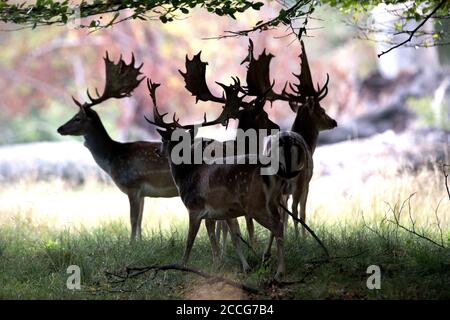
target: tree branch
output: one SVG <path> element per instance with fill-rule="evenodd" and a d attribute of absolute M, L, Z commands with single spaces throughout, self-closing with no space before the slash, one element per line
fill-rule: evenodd
<path fill-rule="evenodd" d="M 447 1 L 448 0 L 442 0 L 422 21 L 416 28 L 411 31 L 408 31 L 409 35 L 409 37 L 403 41 L 393 46 L 387 50 L 382 52 L 376 56 L 379 58 L 385 54 L 386 54 L 395 49 L 411 41 L 417 31 L 435 14 Z"/>
<path fill-rule="evenodd" d="M 205 40 L 218 39 L 228 38 L 235 37 L 248 36 L 250 33 L 266 31 L 271 29 L 275 29 L 280 23 L 289 25 L 294 18 L 298 18 L 299 15 L 308 17 L 314 10 L 313 4 L 312 6 L 311 4 L 307 11 L 299 13 L 299 11 L 302 7 L 312 3 L 312 0 L 300 0 L 295 2 L 292 6 L 285 10 L 281 10 L 278 16 L 266 21 L 261 21 L 257 23 L 254 27 L 247 29 L 235 31 L 225 31 L 225 34 L 220 36 L 204 38 Z"/>
<path fill-rule="evenodd" d="M 447 167 L 450 168 L 450 165 L 444 164 L 442 166 L 443 175 L 444 173 L 445 184 L 446 190 L 450 201 L 450 191 L 448 183 L 448 180 L 449 174 L 446 169 Z"/>
<path fill-rule="evenodd" d="M 113 276 L 119 278 L 120 280 L 113 281 L 113 283 L 121 283 L 131 278 L 134 278 L 149 271 L 156 271 L 176 270 L 197 275 L 206 279 L 213 283 L 222 282 L 234 287 L 245 291 L 253 294 L 257 294 L 259 292 L 258 289 L 218 276 L 214 276 L 199 270 L 175 264 L 162 265 L 154 264 L 149 266 L 139 267 L 127 267 L 125 271 L 125 275 L 121 275 L 108 272 L 106 272 L 106 276 Z"/>

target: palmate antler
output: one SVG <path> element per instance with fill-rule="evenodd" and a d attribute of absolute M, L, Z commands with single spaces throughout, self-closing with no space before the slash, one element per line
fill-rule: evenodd
<path fill-rule="evenodd" d="M 259 56 L 256 60 L 253 53 L 253 48 L 254 48 L 252 40 L 250 38 L 249 43 L 249 52 L 247 58 L 242 61 L 241 64 L 248 62 L 248 67 L 246 79 L 247 85 L 247 94 L 253 96 L 261 97 L 265 95 L 269 96 L 271 95 L 270 91 L 273 86 L 273 82 L 270 81 L 270 65 L 271 59 L 275 56 L 270 53 L 267 55 L 265 49 Z"/>
<path fill-rule="evenodd" d="M 246 80 L 247 81 L 246 94 L 253 96 L 257 96 L 261 102 L 264 95 L 271 103 L 277 100 L 288 101 L 293 110 L 299 107 L 298 105 L 306 103 L 307 97 L 312 97 L 320 101 L 328 94 L 328 87 L 329 77 L 328 73 L 326 82 L 322 88 L 317 87 L 317 91 L 314 87 L 305 48 L 302 40 L 301 42 L 302 52 L 300 56 L 301 62 L 301 70 L 300 74 L 294 74 L 298 81 L 296 84 L 286 83 L 281 93 L 277 93 L 273 91 L 274 82 L 270 78 L 270 65 L 271 59 L 275 56 L 270 53 L 268 55 L 265 50 L 259 55 L 258 59 L 255 58 L 253 52 L 254 48 L 252 40 L 249 40 L 249 53 L 242 63 L 248 62 L 248 68 Z M 289 87 L 293 93 L 288 93 L 286 89 Z"/>
<path fill-rule="evenodd" d="M 88 89 L 87 94 L 90 100 L 90 102 L 81 103 L 73 97 L 72 98 L 79 107 L 90 108 L 111 98 L 122 98 L 130 96 L 133 90 L 141 83 L 145 76 L 140 79 L 138 77 L 142 74 L 140 70 L 143 66 L 143 62 L 139 67 L 134 67 L 135 61 L 134 54 L 132 54 L 132 59 L 130 64 L 126 64 L 121 55 L 118 64 L 109 59 L 109 55 L 107 51 L 104 59 L 105 63 L 105 86 L 102 94 L 100 95 L 97 89 L 95 89 L 97 96 L 96 98 L 92 97 Z"/>
<path fill-rule="evenodd" d="M 201 51 L 196 55 L 190 60 L 186 54 L 186 63 L 185 61 L 186 72 L 178 71 L 184 79 L 185 83 L 185 87 L 192 95 L 196 97 L 196 102 L 200 101 L 211 101 L 221 103 L 226 103 L 225 99 L 222 97 L 217 97 L 212 94 L 206 82 L 206 67 L 209 63 L 201 61 Z"/>
<path fill-rule="evenodd" d="M 218 82 L 215 82 L 224 89 L 224 95 L 220 100 L 225 102 L 222 112 L 215 120 L 207 121 L 205 113 L 203 122 L 196 125 L 192 124 L 186 125 L 181 125 L 175 114 L 173 115 L 172 122 L 165 122 L 164 118 L 168 113 L 161 114 L 159 111 L 156 96 L 156 89 L 161 85 L 158 83 L 154 83 L 151 79 L 147 79 L 148 90 L 152 100 L 153 106 L 154 119 L 153 121 L 146 118 L 148 122 L 166 130 L 167 132 L 171 132 L 177 129 L 191 130 L 198 126 L 209 126 L 218 124 L 222 124 L 223 126 L 227 126 L 230 119 L 238 117 L 240 108 L 243 103 L 244 96 L 238 96 L 242 89 L 239 78 L 233 78 L 234 83 L 228 86 Z"/>

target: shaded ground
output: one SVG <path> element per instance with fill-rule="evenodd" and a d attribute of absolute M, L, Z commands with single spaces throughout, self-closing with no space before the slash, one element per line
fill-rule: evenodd
<path fill-rule="evenodd" d="M 352 226 L 338 225 L 322 227 L 313 224 L 333 256 L 340 257 L 328 263 L 314 263 L 324 257 L 320 249 L 311 237 L 297 241 L 291 233 L 286 240 L 287 280 L 294 283 L 280 286 L 269 283 L 275 270 L 275 260 L 261 266 L 260 259 L 267 233 L 258 228 L 258 239 L 257 256 L 249 250 L 244 250 L 254 270 L 247 275 L 241 273 L 238 260 L 230 244 L 227 247 L 225 258 L 219 270 L 212 269 L 209 243 L 203 231 L 195 244 L 190 266 L 215 275 L 220 275 L 258 289 L 258 294 L 249 294 L 220 283 L 211 283 L 195 275 L 172 271 L 149 272 L 121 283 L 113 283 L 116 277 L 107 276 L 107 272 L 122 274 L 127 266 L 139 266 L 176 263 L 182 255 L 185 230 L 181 227 L 170 232 L 155 232 L 146 235 L 144 241 L 132 245 L 128 244 L 128 231 L 121 223 L 112 223 L 89 230 L 80 230 L 76 232 L 60 231 L 33 226 L 25 221 L 16 220 L 15 225 L 3 225 L 0 230 L 0 299 L 7 299 L 178 299 L 239 299 L 243 298 L 264 299 L 450 299 L 450 265 L 450 232 L 444 231 L 443 240 L 448 249 L 439 247 L 389 224 L 371 222 L 367 225 L 356 224 Z M 81 291 L 66 289 L 67 271 L 69 265 L 78 265 L 81 269 Z M 366 272 L 369 265 L 378 265 L 382 271 L 381 290 L 369 290 L 366 285 L 368 276 Z M 438 242 L 441 236 L 430 228 L 426 234 Z"/>

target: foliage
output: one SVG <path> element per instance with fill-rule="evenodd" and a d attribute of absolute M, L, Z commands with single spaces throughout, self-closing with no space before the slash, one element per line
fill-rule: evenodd
<path fill-rule="evenodd" d="M 264 4 L 262 2 L 241 0 L 229 0 L 225 1 L 215 0 L 95 0 L 91 1 L 83 0 L 73 7 L 68 0 L 61 1 L 47 0 L 38 0 L 33 4 L 28 4 L 24 2 L 18 4 L 12 3 L 7 0 L 0 0 L 0 20 L 6 22 L 35 27 L 40 25 L 65 24 L 79 12 L 79 18 L 85 18 L 103 14 L 114 13 L 113 18 L 103 26 L 101 18 L 93 19 L 84 27 L 94 28 L 111 26 L 119 17 L 121 11 L 130 10 L 133 12 L 125 19 L 136 19 L 145 20 L 158 18 L 164 23 L 173 21 L 178 14 L 187 15 L 192 9 L 199 7 L 207 9 L 208 11 L 220 16 L 225 15 L 234 18 L 236 13 L 243 12 L 250 9 L 257 10 Z"/>
<path fill-rule="evenodd" d="M 257 21 L 253 28 L 230 32 L 227 36 L 246 36 L 251 32 L 268 30 L 283 25 L 289 26 L 297 37 L 301 37 L 306 33 L 308 20 L 318 6 L 327 5 L 339 9 L 343 14 L 351 16 L 350 22 L 359 26 L 364 37 L 372 40 L 369 35 L 378 33 L 391 34 L 386 41 L 391 43 L 391 48 L 378 54 L 380 56 L 400 46 L 421 46 L 426 47 L 450 44 L 450 36 L 446 30 L 428 32 L 421 30 L 426 21 L 432 19 L 438 27 L 449 19 L 450 2 L 443 0 L 422 0 L 418 1 L 400 0 L 366 0 L 362 1 L 350 0 L 299 0 L 295 1 L 278 1 L 281 5 L 278 10 L 278 14 L 270 19 Z M 237 0 L 220 1 L 216 0 L 97 0 L 90 1 L 82 0 L 76 5 L 72 6 L 69 1 L 37 0 L 33 5 L 25 2 L 13 3 L 8 0 L 0 0 L 0 21 L 33 28 L 38 26 L 58 24 L 63 25 L 68 23 L 75 19 L 88 18 L 78 21 L 78 27 L 82 28 L 97 29 L 106 28 L 126 20 L 145 20 L 159 19 L 162 23 L 172 22 L 178 18 L 190 14 L 194 8 L 203 8 L 212 13 L 219 16 L 226 16 L 236 19 L 236 14 L 252 10 L 259 10 L 265 3 L 257 1 Z M 370 11 L 379 4 L 394 5 L 402 5 L 394 9 L 385 9 L 398 18 L 391 30 L 367 22 Z M 303 19 L 303 26 L 293 29 L 293 25 L 299 18 Z M 407 25 L 415 20 L 419 23 L 417 29 L 412 29 Z M 390 39 L 400 35 L 404 35 L 408 38 L 397 41 Z M 411 43 L 413 39 L 418 41 Z M 108 16 L 105 20 L 104 14 Z"/>
<path fill-rule="evenodd" d="M 448 105 L 446 101 L 441 102 L 443 103 L 433 105 L 433 101 L 432 97 L 422 97 L 420 98 L 410 98 L 407 102 L 410 107 L 414 110 L 417 115 L 421 125 L 427 127 L 432 127 L 445 130 L 450 130 L 450 115 Z"/>

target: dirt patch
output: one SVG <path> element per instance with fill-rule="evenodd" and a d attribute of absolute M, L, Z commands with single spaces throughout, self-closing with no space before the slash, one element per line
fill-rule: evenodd
<path fill-rule="evenodd" d="M 249 298 L 246 292 L 240 289 L 231 286 L 222 282 L 216 283 L 210 283 L 203 281 L 199 281 L 192 282 L 184 291 L 184 298 L 190 300 L 241 300 Z"/>

